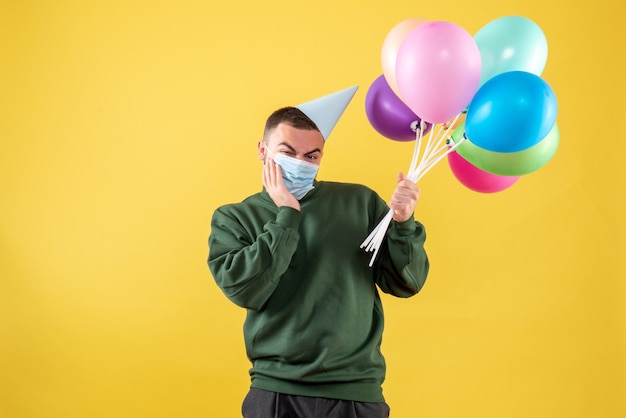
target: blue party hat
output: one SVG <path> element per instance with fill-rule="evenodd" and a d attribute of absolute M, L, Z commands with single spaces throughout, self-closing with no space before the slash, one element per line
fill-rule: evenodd
<path fill-rule="evenodd" d="M 350 102 L 359 86 L 354 86 L 316 99 L 315 99 L 299 105 L 295 106 L 309 117 L 317 126 L 322 134 L 325 142 Z"/>

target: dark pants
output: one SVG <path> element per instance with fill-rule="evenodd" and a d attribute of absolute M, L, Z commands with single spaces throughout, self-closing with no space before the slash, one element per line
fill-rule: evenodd
<path fill-rule="evenodd" d="M 311 397 L 289 395 L 252 388 L 243 401 L 242 412 L 244 418 L 388 418 L 390 409 L 386 403 L 370 403 Z"/>

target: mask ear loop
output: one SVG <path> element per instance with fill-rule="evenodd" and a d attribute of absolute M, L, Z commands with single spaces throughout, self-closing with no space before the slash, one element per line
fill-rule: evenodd
<path fill-rule="evenodd" d="M 268 147 L 267 144 L 264 139 L 260 139 L 258 143 L 258 153 L 259 157 L 260 157 L 262 153 L 262 158 L 259 158 L 262 162 L 263 165 L 265 165 L 267 158 L 267 151 L 271 152 Z"/>
<path fill-rule="evenodd" d="M 263 164 L 264 166 L 267 159 L 267 155 L 268 153 L 271 154 L 273 160 L 274 158 L 274 161 L 277 155 L 277 154 L 270 150 L 266 143 L 263 141 L 264 156 L 263 160 Z"/>

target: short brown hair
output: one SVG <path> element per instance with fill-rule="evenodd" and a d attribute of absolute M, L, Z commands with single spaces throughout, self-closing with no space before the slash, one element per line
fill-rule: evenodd
<path fill-rule="evenodd" d="M 317 126 L 306 114 L 296 107 L 283 107 L 273 112 L 268 118 L 265 125 L 264 136 L 266 136 L 269 132 L 280 124 L 285 123 L 297 129 L 310 130 L 315 130 L 319 132 L 319 128 Z"/>

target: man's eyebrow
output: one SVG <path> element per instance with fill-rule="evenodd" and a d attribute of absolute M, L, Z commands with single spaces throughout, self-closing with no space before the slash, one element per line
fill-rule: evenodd
<path fill-rule="evenodd" d="M 294 153 L 297 151 L 290 145 L 284 142 L 280 142 L 282 143 L 277 144 L 277 146 L 282 146 L 286 147 L 291 151 Z"/>
<path fill-rule="evenodd" d="M 317 152 L 321 152 L 322 151 L 318 148 L 316 148 L 304 154 L 305 155 L 307 155 L 312 154 Z"/>
<path fill-rule="evenodd" d="M 283 146 L 288 148 L 291 152 L 296 153 L 296 150 L 290 145 L 284 142 L 282 142 L 277 145 L 278 146 Z M 318 148 L 316 148 L 312 150 L 303 154 L 303 155 L 307 155 L 312 154 L 316 152 L 320 152 L 322 151 Z"/>

